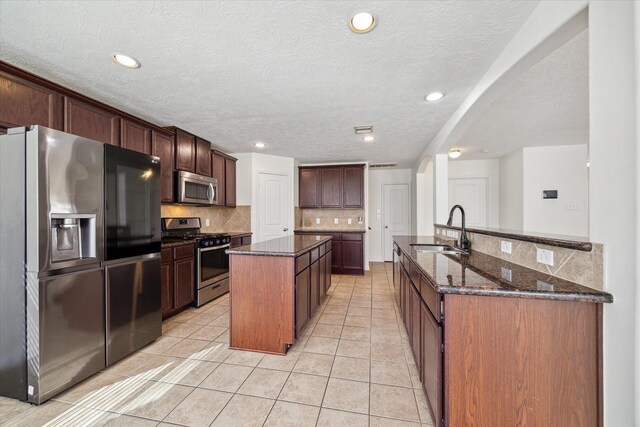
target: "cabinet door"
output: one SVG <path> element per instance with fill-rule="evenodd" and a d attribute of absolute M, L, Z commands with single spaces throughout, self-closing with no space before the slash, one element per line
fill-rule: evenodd
<path fill-rule="evenodd" d="M 308 267 L 296 276 L 295 291 L 296 311 L 295 316 L 296 334 L 296 338 L 300 337 L 301 332 L 306 324 L 310 317 L 309 308 L 310 284 L 310 270 Z"/>
<path fill-rule="evenodd" d="M 327 280 L 326 265 L 327 255 L 325 254 L 318 260 L 319 266 L 319 302 L 321 303 L 326 295 L 326 278 Z"/>
<path fill-rule="evenodd" d="M 161 202 L 174 202 L 174 197 L 173 189 L 174 185 L 174 167 L 175 163 L 174 148 L 174 137 L 156 131 L 152 131 L 152 147 L 151 154 L 160 158 L 161 172 Z"/>
<path fill-rule="evenodd" d="M 331 272 L 335 274 L 340 274 L 342 271 L 342 241 L 334 239 L 330 242 L 332 242 L 331 258 Z"/>
<path fill-rule="evenodd" d="M 326 276 L 327 274 L 326 282 L 325 293 L 330 289 L 331 285 L 332 277 L 331 279 L 332 269 L 331 263 L 332 255 L 332 251 L 333 249 L 329 250 L 325 256 L 326 260 Z"/>
<path fill-rule="evenodd" d="M 443 415 L 442 400 L 443 392 L 442 388 L 443 374 L 442 331 L 442 327 L 436 322 L 427 306 L 421 302 L 420 306 L 421 328 L 421 342 L 422 352 L 421 359 L 421 379 L 432 414 L 436 425 L 440 425 Z"/>
<path fill-rule="evenodd" d="M 252 236 L 246 236 L 242 237 L 242 245 L 250 245 L 252 242 Z"/>
<path fill-rule="evenodd" d="M 226 199 L 225 206 L 236 207 L 236 160 L 228 159 L 228 157 L 225 161 L 225 195 Z"/>
<path fill-rule="evenodd" d="M 175 148 L 176 164 L 176 169 L 188 172 L 195 173 L 195 136 L 180 129 L 176 129 L 176 144 Z"/>
<path fill-rule="evenodd" d="M 364 260 L 362 234 L 350 233 L 342 233 L 342 272 L 346 274 L 362 274 L 364 271 Z"/>
<path fill-rule="evenodd" d="M 178 308 L 186 306 L 194 302 L 194 289 L 195 285 L 194 270 L 194 258 L 189 258 L 175 261 L 174 265 L 174 288 L 175 308 Z"/>
<path fill-rule="evenodd" d="M 321 208 L 342 208 L 343 188 L 343 168 L 321 168 Z"/>
<path fill-rule="evenodd" d="M 402 274 L 402 278 L 403 282 L 402 285 L 403 295 L 402 308 L 403 320 L 408 333 L 410 334 L 410 304 L 409 299 L 410 291 L 409 293 L 410 279 L 408 273 L 403 268 Z"/>
<path fill-rule="evenodd" d="M 233 237 L 235 238 L 231 238 L 230 245 L 231 248 L 242 246 L 242 238 L 240 237 Z"/>
<path fill-rule="evenodd" d="M 310 169 L 300 168 L 299 171 L 299 208 L 320 208 L 320 201 L 321 181 L 320 177 L 321 169 L 317 168 L 308 168 Z"/>
<path fill-rule="evenodd" d="M 170 311 L 174 308 L 174 304 L 173 297 L 174 296 L 172 268 L 172 263 L 163 263 L 161 266 L 161 303 L 162 311 L 163 315 Z"/>
<path fill-rule="evenodd" d="M 354 166 L 352 167 L 344 167 L 344 172 L 343 183 L 344 189 L 343 208 L 364 208 L 364 166 Z"/>
<path fill-rule="evenodd" d="M 320 265 L 318 261 L 315 261 L 310 267 L 310 317 L 314 315 L 318 307 L 320 298 L 320 277 L 319 275 L 320 271 L 319 269 Z"/>
<path fill-rule="evenodd" d="M 120 145 L 120 119 L 116 114 L 106 110 L 101 109 L 66 96 L 65 101 L 64 124 L 64 131 L 70 133 L 105 143 L 118 146 Z"/>
<path fill-rule="evenodd" d="M 23 79 L 4 73 L 0 73 L 0 125 L 7 127 L 34 125 L 40 125 L 59 130 L 63 130 L 63 99 L 61 95 L 52 90 Z"/>
<path fill-rule="evenodd" d="M 212 176 L 217 179 L 218 195 L 217 201 L 219 206 L 224 206 L 226 202 L 225 179 L 225 167 L 226 161 L 225 157 L 221 156 L 218 152 L 212 151 Z"/>
<path fill-rule="evenodd" d="M 421 351 L 420 324 L 421 320 L 420 313 L 420 309 L 421 299 L 419 294 L 415 287 L 412 285 L 410 286 L 411 292 L 411 318 L 412 320 L 411 335 L 410 339 L 416 365 L 419 372 L 421 367 Z"/>
<path fill-rule="evenodd" d="M 202 175 L 211 177 L 212 175 L 211 144 L 207 141 L 201 138 L 196 137 L 196 173 Z"/>
<path fill-rule="evenodd" d="M 121 147 L 147 154 L 151 154 L 151 130 L 143 125 L 125 119 L 121 119 Z"/>

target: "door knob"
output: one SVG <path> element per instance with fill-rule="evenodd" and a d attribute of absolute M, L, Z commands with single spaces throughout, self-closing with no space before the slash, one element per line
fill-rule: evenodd
<path fill-rule="evenodd" d="M 385 229 L 388 229 L 388 226 L 385 226 Z"/>
<path fill-rule="evenodd" d="M 284 228 L 283 230 L 284 232 L 288 231 L 288 228 Z"/>

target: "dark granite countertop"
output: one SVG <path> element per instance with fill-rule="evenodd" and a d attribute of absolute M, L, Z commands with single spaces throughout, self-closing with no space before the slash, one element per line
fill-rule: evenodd
<path fill-rule="evenodd" d="M 228 234 L 231 238 L 238 237 L 243 237 L 252 235 L 252 232 L 248 231 L 244 232 L 220 232 L 223 234 Z"/>
<path fill-rule="evenodd" d="M 364 229 L 323 229 L 303 228 L 299 228 L 301 229 L 295 229 L 294 232 L 315 233 L 364 233 L 367 231 Z"/>
<path fill-rule="evenodd" d="M 517 230 L 493 228 L 486 227 L 484 228 L 466 228 L 467 233 L 468 232 L 517 240 L 525 241 L 583 251 L 592 251 L 592 244 L 588 239 L 584 237 L 550 234 Z M 456 230 L 460 230 L 460 226 L 451 226 L 444 224 L 434 224 L 435 227 Z"/>
<path fill-rule="evenodd" d="M 287 256 L 294 257 L 302 254 L 326 242 L 331 240 L 331 237 L 323 236 L 299 235 L 295 236 L 288 236 L 260 242 L 253 243 L 249 245 L 241 246 L 225 251 L 229 254 L 247 255 L 268 256 Z"/>
<path fill-rule="evenodd" d="M 449 255 L 416 251 L 411 244 L 450 244 L 451 242 L 432 236 L 394 236 L 393 239 L 400 248 L 432 283 L 437 292 L 448 294 L 461 294 L 495 296 L 521 297 L 601 303 L 612 302 L 614 298 L 611 294 L 586 287 L 478 252 L 471 251 L 471 255 Z M 509 275 L 510 269 L 511 281 L 502 278 Z"/>
<path fill-rule="evenodd" d="M 161 241 L 161 247 L 162 249 L 180 246 L 188 245 L 192 245 L 195 243 L 195 239 L 188 239 L 184 240 L 165 240 Z"/>

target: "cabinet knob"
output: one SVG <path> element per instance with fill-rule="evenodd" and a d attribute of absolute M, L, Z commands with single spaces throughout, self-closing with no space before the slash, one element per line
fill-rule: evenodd
<path fill-rule="evenodd" d="M 385 226 L 385 229 L 388 229 L 388 226 Z"/>

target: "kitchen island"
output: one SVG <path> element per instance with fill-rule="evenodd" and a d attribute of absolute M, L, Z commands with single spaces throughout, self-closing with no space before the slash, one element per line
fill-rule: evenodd
<path fill-rule="evenodd" d="M 229 249 L 230 279 L 230 348 L 276 354 L 286 354 L 289 347 L 295 343 L 306 323 L 313 315 L 322 302 L 331 283 L 331 236 L 313 235 L 288 236 Z"/>
<path fill-rule="evenodd" d="M 472 250 L 470 254 L 438 253 L 434 246 L 453 244 L 432 236 L 394 236 L 394 289 L 427 400 L 437 425 L 456 426 L 461 425 L 602 426 L 602 303 L 612 302 L 613 297 L 607 293 L 582 286 Z"/>

